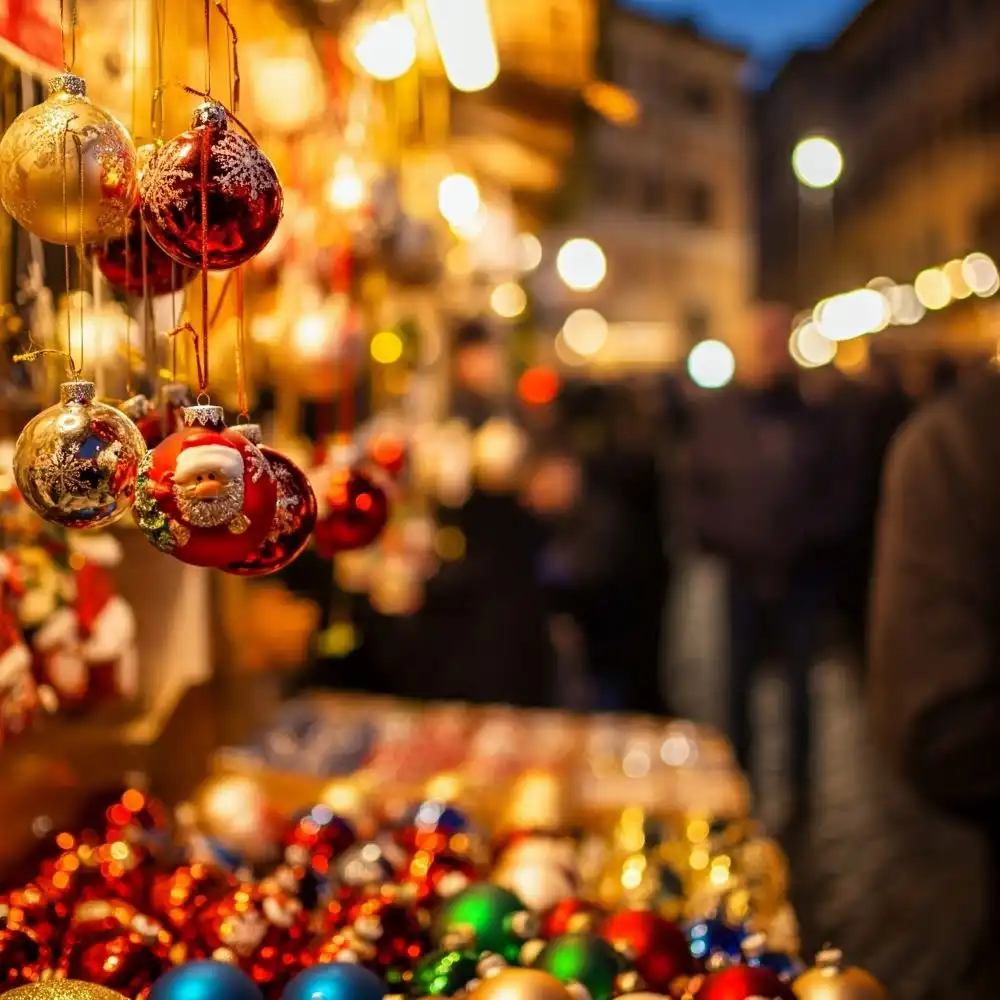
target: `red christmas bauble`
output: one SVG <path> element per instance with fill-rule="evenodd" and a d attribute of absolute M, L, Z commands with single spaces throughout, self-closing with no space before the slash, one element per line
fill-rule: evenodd
<path fill-rule="evenodd" d="M 132 397 L 120 404 L 119 408 L 134 422 L 145 440 L 148 449 L 154 448 L 171 434 L 183 428 L 182 410 L 194 404 L 194 398 L 189 388 L 185 385 L 178 383 L 163 386 L 160 391 L 160 403 L 157 407 L 144 395 L 140 394 Z"/>
<path fill-rule="evenodd" d="M 136 488 L 134 519 L 154 546 L 180 560 L 194 565 L 220 567 L 243 561 L 255 553 L 267 537 L 275 517 L 278 486 L 267 459 L 245 436 L 225 427 L 221 407 L 205 405 L 184 409 L 185 429 L 172 435 L 142 457 Z"/>
<path fill-rule="evenodd" d="M 312 809 L 295 818 L 283 837 L 284 858 L 288 864 L 310 868 L 323 876 L 330 872 L 331 864 L 357 842 L 357 834 L 352 824 L 347 820 L 330 812 L 323 813 Z"/>
<path fill-rule="evenodd" d="M 36 933 L 26 927 L 9 925 L 0 931 L 0 993 L 17 986 L 38 982 L 45 971 L 51 968 L 51 951 L 39 938 Z"/>
<path fill-rule="evenodd" d="M 154 877 L 150 892 L 150 907 L 152 914 L 161 919 L 183 939 L 189 940 L 194 919 L 209 902 L 220 899 L 236 888 L 237 884 L 234 878 L 220 869 L 201 864 L 182 866 L 172 871 L 159 873 Z"/>
<path fill-rule="evenodd" d="M 600 931 L 602 937 L 629 957 L 646 986 L 653 992 L 668 993 L 675 979 L 692 975 L 695 971 L 695 963 L 690 953 L 688 942 L 683 932 L 677 925 L 650 910 L 627 910 L 616 913 L 606 920 Z"/>
<path fill-rule="evenodd" d="M 48 879 L 40 879 L 38 883 L 32 883 L 18 889 L 14 889 L 0 901 L 0 928 L 7 929 L 23 927 L 31 930 L 43 946 L 52 948 L 60 941 L 69 923 L 71 907 L 65 892 L 54 889 Z"/>
<path fill-rule="evenodd" d="M 245 560 L 224 567 L 227 573 L 244 576 L 264 576 L 280 571 L 293 562 L 307 546 L 316 525 L 317 515 L 317 503 L 312 487 L 303 471 L 287 457 L 274 449 L 261 445 L 259 425 L 247 424 L 232 428 L 245 436 L 258 447 L 267 460 L 277 483 L 277 505 L 271 529 L 259 549 Z"/>
<path fill-rule="evenodd" d="M 324 510 L 317 523 L 315 533 L 317 548 L 323 558 L 332 558 L 336 553 L 367 547 L 379 537 L 387 524 L 389 516 L 389 501 L 384 490 L 363 473 L 348 466 L 342 466 L 333 471 L 323 495 Z"/>
<path fill-rule="evenodd" d="M 258 985 L 269 993 L 280 990 L 291 976 L 299 970 L 305 960 L 310 933 L 309 916 L 295 897 L 283 892 L 265 893 L 255 886 L 242 885 L 221 898 L 208 903 L 195 918 L 196 933 L 193 949 L 199 956 L 238 964 Z"/>
<path fill-rule="evenodd" d="M 272 238 L 282 215 L 283 193 L 273 165 L 255 142 L 230 129 L 228 117 L 222 105 L 209 101 L 196 108 L 191 129 L 166 143 L 153 157 L 140 182 L 141 217 L 151 237 L 166 254 L 186 267 L 201 269 L 204 251 L 208 269 L 225 270 L 244 264 L 261 251 Z M 207 211 L 207 224 L 203 233 L 202 200 Z"/>
<path fill-rule="evenodd" d="M 173 963 L 170 956 L 172 936 L 156 921 L 117 901 L 91 901 L 78 907 L 59 959 L 57 971 L 61 978 L 80 980 L 104 986 L 134 998 L 145 992 Z"/>
<path fill-rule="evenodd" d="M 594 933 L 605 916 L 605 911 L 596 903 L 577 897 L 569 897 L 556 904 L 543 914 L 540 921 L 540 936 L 548 940 L 570 933 Z"/>
<path fill-rule="evenodd" d="M 796 1000 L 791 987 L 786 984 L 774 973 L 764 968 L 741 965 L 734 965 L 706 975 L 695 994 L 696 1000 L 749 1000 L 756 997 L 762 1000 Z"/>
<path fill-rule="evenodd" d="M 432 905 L 456 895 L 480 877 L 476 864 L 468 857 L 449 851 L 433 853 L 426 851 L 417 851 L 409 861 L 404 877 L 404 884 L 415 887 L 417 899 L 421 904 Z"/>

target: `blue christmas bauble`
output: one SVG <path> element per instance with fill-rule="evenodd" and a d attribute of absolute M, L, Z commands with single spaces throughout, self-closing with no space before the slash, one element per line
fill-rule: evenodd
<path fill-rule="evenodd" d="M 742 956 L 742 942 L 746 935 L 742 928 L 733 926 L 716 917 L 693 922 L 685 930 L 692 956 L 698 960 L 705 960 L 714 955 L 721 955 L 738 961 Z"/>
<path fill-rule="evenodd" d="M 282 1000 L 383 1000 L 386 991 L 382 981 L 374 973 L 359 965 L 339 962 L 330 964 L 315 965 L 300 972 L 290 981 L 283 991 Z"/>
<path fill-rule="evenodd" d="M 154 982 L 149 993 L 149 1000 L 262 1000 L 262 994 L 251 978 L 235 966 L 208 960 L 201 960 L 187 963 L 174 967 Z"/>
<path fill-rule="evenodd" d="M 760 954 L 747 957 L 747 965 L 764 968 L 774 973 L 785 982 L 791 982 L 805 971 L 805 966 L 797 957 L 783 952 L 773 951 L 765 951 Z"/>

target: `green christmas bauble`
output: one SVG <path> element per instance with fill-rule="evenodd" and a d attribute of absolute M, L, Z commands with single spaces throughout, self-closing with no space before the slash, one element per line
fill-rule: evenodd
<path fill-rule="evenodd" d="M 626 970 L 625 961 L 612 945 L 596 935 L 583 933 L 569 933 L 556 938 L 541 951 L 533 963 L 533 967 L 547 972 L 565 984 L 580 983 L 587 989 L 593 1000 L 609 1000 L 618 993 L 619 977 Z"/>
<path fill-rule="evenodd" d="M 509 962 L 516 962 L 523 943 L 530 935 L 529 916 L 523 903 L 514 893 L 490 883 L 475 883 L 447 902 L 440 911 L 434 926 L 433 938 L 438 947 L 470 949 L 494 952 Z"/>
<path fill-rule="evenodd" d="M 426 955 L 414 965 L 412 978 L 407 986 L 410 997 L 440 996 L 450 997 L 467 986 L 477 975 L 478 954 L 470 951 L 451 951 L 441 950 Z"/>

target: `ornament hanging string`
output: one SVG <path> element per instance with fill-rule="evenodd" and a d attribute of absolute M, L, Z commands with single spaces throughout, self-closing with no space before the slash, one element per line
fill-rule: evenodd
<path fill-rule="evenodd" d="M 208 347 L 210 319 L 209 314 L 208 269 L 208 173 L 210 130 L 206 128 L 202 130 L 200 149 L 201 266 L 202 333 L 201 342 L 201 356 L 199 357 L 198 338 L 194 340 L 198 379 L 199 396 L 208 394 L 209 378 L 209 366 Z M 206 82 L 205 91 L 209 99 L 211 94 L 211 0 L 205 0 L 204 7 Z"/>
<path fill-rule="evenodd" d="M 60 31 L 63 66 L 65 72 L 71 72 L 75 66 L 76 58 L 77 27 L 78 23 L 78 7 L 77 0 L 59 0 Z M 67 58 L 66 24 L 67 6 L 69 14 L 70 52 Z"/>

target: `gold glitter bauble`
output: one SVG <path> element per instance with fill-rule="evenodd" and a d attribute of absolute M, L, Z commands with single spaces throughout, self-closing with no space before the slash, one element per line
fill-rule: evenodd
<path fill-rule="evenodd" d="M 572 1000 L 572 995 L 562 983 L 552 975 L 539 970 L 523 968 L 509 968 L 482 980 L 471 995 L 471 1000 Z"/>
<path fill-rule="evenodd" d="M 136 426 L 126 415 L 115 408 L 96 401 L 94 382 L 72 381 L 60 386 L 60 402 L 37 415 L 25 426 L 15 445 L 14 473 L 17 484 L 27 505 L 44 519 L 68 528 L 105 528 L 119 519 L 133 504 L 139 462 L 146 450 L 144 439 Z"/>
<path fill-rule="evenodd" d="M 49 242 L 72 245 L 99 242 L 121 234 L 138 195 L 135 148 L 127 129 L 110 114 L 93 105 L 87 97 L 83 79 L 65 72 L 50 80 L 47 100 L 19 114 L 0 140 L 0 200 L 7 212 L 28 231 Z"/>
<path fill-rule="evenodd" d="M 12 1000 L 122 1000 L 122 994 L 105 987 L 78 980 L 51 980 L 44 982 L 28 984 L 15 988 L 4 995 Z"/>
<path fill-rule="evenodd" d="M 817 954 L 815 966 L 805 972 L 794 981 L 793 990 L 798 1000 L 888 1000 L 887 992 L 880 982 L 868 972 L 857 967 L 844 967 L 840 950 L 828 948 Z"/>

